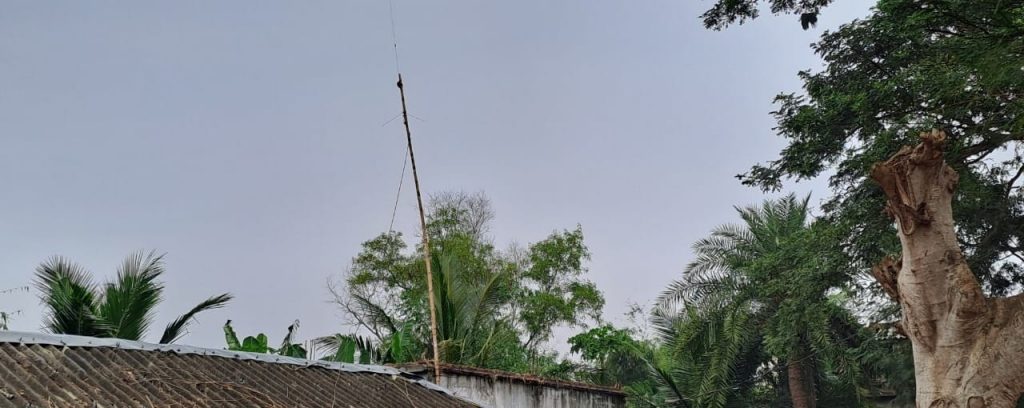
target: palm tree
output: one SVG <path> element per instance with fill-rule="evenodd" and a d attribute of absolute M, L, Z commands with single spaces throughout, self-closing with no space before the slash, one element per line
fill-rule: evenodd
<path fill-rule="evenodd" d="M 503 317 L 501 308 L 507 304 L 510 284 L 510 272 L 504 269 L 482 266 L 457 255 L 458 251 L 453 248 L 442 248 L 432 259 L 433 281 L 440 361 L 488 368 L 495 360 L 503 357 L 495 354 L 496 344 L 519 343 L 518 335 L 507 319 Z M 403 311 L 404 316 L 393 313 L 370 297 L 350 292 L 351 308 L 359 311 L 365 320 L 373 323 L 364 325 L 385 328 L 380 332 L 373 332 L 375 348 L 385 362 L 404 362 L 411 359 L 430 358 L 430 338 L 425 279 L 422 284 L 407 290 L 403 295 L 411 299 L 414 306 Z M 320 345 L 329 351 L 344 350 L 338 348 L 354 340 L 362 348 L 362 343 L 372 343 L 357 336 L 337 334 L 320 340 Z M 414 260 L 410 267 L 414 275 L 425 276 L 423 260 Z"/>
<path fill-rule="evenodd" d="M 140 251 L 129 255 L 118 269 L 116 279 L 101 285 L 94 284 L 88 272 L 81 267 L 61 257 L 53 257 L 37 267 L 35 284 L 41 294 L 41 300 L 47 311 L 45 329 L 54 333 L 139 340 L 146 335 L 153 319 L 154 308 L 162 300 L 163 284 L 158 279 L 164 273 L 163 256 L 152 252 L 147 254 Z M 181 338 L 196 315 L 204 311 L 222 307 L 232 299 L 232 295 L 225 293 L 206 299 L 167 325 L 160 339 L 160 343 L 173 343 Z"/>
<path fill-rule="evenodd" d="M 636 407 L 674 407 L 679 408 L 780 406 L 764 399 L 764 390 L 773 390 L 772 372 L 764 369 L 765 358 L 757 346 L 759 339 L 758 334 L 749 330 L 751 315 L 747 313 L 700 314 L 695 308 L 689 307 L 677 313 L 670 313 L 663 308 L 656 308 L 651 317 L 655 338 L 651 346 L 639 349 L 639 357 L 647 365 L 650 388 L 637 390 L 644 393 L 628 395 Z"/>
<path fill-rule="evenodd" d="M 494 270 L 473 271 L 463 266 L 459 258 L 446 253 L 434 259 L 434 286 L 436 297 L 435 305 L 436 309 L 439 350 L 441 361 L 479 366 L 485 366 L 495 341 L 502 336 L 512 333 L 509 326 L 501 324 L 500 309 L 506 297 L 508 272 L 503 270 Z"/>
<path fill-rule="evenodd" d="M 744 394 L 757 387 L 775 387 L 790 400 L 793 408 L 815 408 L 821 395 L 853 392 L 856 401 L 855 383 L 858 373 L 850 349 L 862 331 L 848 311 L 829 298 L 829 293 L 842 284 L 848 275 L 834 249 L 825 245 L 824 229 L 809 225 L 808 198 L 801 200 L 792 195 L 778 200 L 765 202 L 760 206 L 736 208 L 744 224 L 720 226 L 693 246 L 695 258 L 686 268 L 683 279 L 672 283 L 661 297 L 662 310 L 654 319 L 664 346 L 676 359 L 674 379 L 681 398 L 688 399 L 694 406 L 719 407 L 735 406 L 738 400 L 752 397 Z"/>

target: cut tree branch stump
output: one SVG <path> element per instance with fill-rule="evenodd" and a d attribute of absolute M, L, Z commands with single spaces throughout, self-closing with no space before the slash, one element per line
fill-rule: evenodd
<path fill-rule="evenodd" d="M 903 328 L 913 347 L 917 393 L 916 405 L 922 408 L 1014 408 L 1024 388 L 1024 297 L 989 299 L 966 263 L 957 240 L 951 205 L 959 175 L 943 160 L 943 149 L 946 139 L 945 132 L 935 130 L 921 134 L 921 142 L 913 147 L 904 147 L 887 161 L 875 164 L 870 175 L 881 187 L 887 198 L 885 210 L 895 221 L 902 248 L 901 260 L 886 256 L 871 272 L 885 292 L 901 306 Z"/>

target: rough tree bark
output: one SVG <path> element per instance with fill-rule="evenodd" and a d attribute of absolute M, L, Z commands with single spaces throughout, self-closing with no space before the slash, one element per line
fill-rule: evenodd
<path fill-rule="evenodd" d="M 806 361 L 802 356 L 795 356 L 790 358 L 787 364 L 788 384 L 793 408 L 816 408 L 816 392 L 814 382 L 814 371 L 808 369 Z"/>
<path fill-rule="evenodd" d="M 902 248 L 902 260 L 885 259 L 871 271 L 883 289 L 901 305 L 903 330 L 912 342 L 917 391 L 916 404 L 920 408 L 1013 408 L 1024 389 L 1024 301 L 1020 295 L 1008 298 L 986 298 L 964 259 L 955 234 L 951 203 L 959 175 L 943 161 L 942 150 L 946 136 L 942 131 L 921 134 L 921 143 L 914 147 L 905 147 L 885 162 L 874 165 L 871 176 L 883 189 L 887 198 L 886 211 L 895 219 Z"/>

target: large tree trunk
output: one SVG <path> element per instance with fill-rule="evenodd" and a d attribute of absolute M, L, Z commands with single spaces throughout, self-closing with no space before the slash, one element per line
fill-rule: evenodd
<path fill-rule="evenodd" d="M 807 362 L 806 358 L 798 358 L 795 356 L 790 358 L 787 364 L 788 384 L 793 408 L 816 408 L 816 394 L 814 382 L 815 373 L 806 366 Z"/>
<path fill-rule="evenodd" d="M 964 259 L 955 234 L 951 203 L 958 176 L 941 158 L 946 135 L 940 131 L 922 134 L 922 142 L 914 148 L 905 147 L 887 161 L 872 168 L 872 178 L 880 184 L 887 197 L 886 211 L 895 218 L 902 247 L 902 261 L 886 258 L 872 272 L 882 286 L 901 306 L 903 328 L 912 343 L 917 390 L 916 403 L 918 408 L 1013 408 L 1024 387 L 1024 316 L 1021 296 L 997 299 L 986 298 Z"/>

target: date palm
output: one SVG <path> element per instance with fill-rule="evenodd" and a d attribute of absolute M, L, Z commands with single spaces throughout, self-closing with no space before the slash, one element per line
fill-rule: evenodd
<path fill-rule="evenodd" d="M 162 254 L 137 252 L 127 256 L 118 270 L 116 278 L 101 285 L 95 284 L 87 271 L 78 265 L 62 257 L 54 257 L 37 266 L 35 283 L 46 311 L 45 329 L 53 333 L 140 340 L 146 335 L 152 322 L 156 305 L 162 301 L 164 286 L 159 279 L 164 271 Z M 198 313 L 222 307 L 232 299 L 232 295 L 224 293 L 205 300 L 167 325 L 160 339 L 159 343 L 173 343 L 186 334 L 186 329 Z"/>
<path fill-rule="evenodd" d="M 779 200 L 769 200 L 761 205 L 737 209 L 743 224 L 717 227 L 711 235 L 694 244 L 695 259 L 686 268 L 683 279 L 672 283 L 660 300 L 665 309 L 656 321 L 664 345 L 672 350 L 680 369 L 694 375 L 680 377 L 693 382 L 688 388 L 694 406 L 727 407 L 746 397 L 737 393 L 758 385 L 774 388 L 776 394 L 788 396 L 794 408 L 813 408 L 821 405 L 838 406 L 821 398 L 843 394 L 856 401 L 857 364 L 852 360 L 852 348 L 862 332 L 852 315 L 828 296 L 849 277 L 844 260 L 829 243 L 834 241 L 823 224 L 810 224 L 807 201 L 791 195 Z"/>

